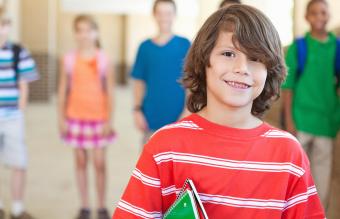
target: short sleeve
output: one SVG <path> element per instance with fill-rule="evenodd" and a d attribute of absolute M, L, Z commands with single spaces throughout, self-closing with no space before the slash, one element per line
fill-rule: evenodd
<path fill-rule="evenodd" d="M 286 63 L 288 70 L 288 74 L 286 79 L 282 86 L 282 89 L 293 89 L 295 85 L 297 70 L 297 48 L 295 43 L 293 43 L 288 49 L 286 55 Z"/>
<path fill-rule="evenodd" d="M 324 211 L 315 186 L 311 173 L 308 159 L 305 153 L 302 153 L 302 168 L 306 172 L 292 185 L 290 190 L 287 195 L 287 200 L 283 212 L 282 219 L 294 219 L 298 218 L 311 219 L 324 219 L 325 217 Z"/>
<path fill-rule="evenodd" d="M 39 79 L 39 77 L 36 64 L 30 53 L 27 49 L 23 48 L 22 48 L 19 55 L 18 67 L 18 71 L 19 79 L 27 82 L 31 82 Z"/>
<path fill-rule="evenodd" d="M 161 184 L 158 170 L 157 165 L 151 153 L 144 149 L 143 153 L 141 155 L 133 172 L 129 182 L 121 199 L 118 204 L 112 219 L 132 219 L 149 218 L 153 218 L 162 219 L 162 203 Z"/>
<path fill-rule="evenodd" d="M 145 59 L 145 47 L 143 42 L 139 47 L 138 50 L 136 57 L 135 62 L 132 69 L 131 74 L 131 75 L 133 79 L 142 80 L 146 80 L 146 72 L 145 64 L 146 66 Z"/>

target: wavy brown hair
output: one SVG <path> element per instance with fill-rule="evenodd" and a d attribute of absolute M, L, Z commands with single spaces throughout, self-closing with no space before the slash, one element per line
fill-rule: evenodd
<path fill-rule="evenodd" d="M 189 93 L 187 101 L 187 106 L 190 111 L 194 113 L 199 111 L 207 105 L 206 74 L 206 68 L 210 66 L 210 56 L 218 38 L 220 32 L 232 32 L 234 45 L 239 45 L 239 49 L 249 57 L 249 58 L 259 60 L 267 67 L 267 76 L 264 88 L 261 94 L 254 100 L 251 112 L 254 116 L 261 117 L 265 111 L 269 109 L 272 101 L 278 99 L 280 95 L 280 87 L 286 76 L 286 68 L 280 39 L 278 33 L 269 19 L 260 11 L 250 6 L 242 5 L 233 5 L 229 7 L 221 9 L 210 16 L 199 31 L 189 51 L 184 68 L 185 75 L 183 79 L 184 87 L 188 89 Z"/>

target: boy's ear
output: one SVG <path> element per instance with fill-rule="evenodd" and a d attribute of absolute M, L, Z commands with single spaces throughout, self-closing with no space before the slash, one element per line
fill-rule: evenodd
<path fill-rule="evenodd" d="M 307 22 L 308 22 L 308 12 L 306 12 L 304 17 Z"/>

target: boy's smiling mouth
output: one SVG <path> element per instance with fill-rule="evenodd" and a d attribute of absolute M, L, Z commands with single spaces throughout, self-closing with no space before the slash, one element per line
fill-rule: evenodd
<path fill-rule="evenodd" d="M 224 80 L 225 83 L 234 88 L 241 89 L 247 89 L 251 87 L 251 85 L 241 82 L 233 81 Z"/>

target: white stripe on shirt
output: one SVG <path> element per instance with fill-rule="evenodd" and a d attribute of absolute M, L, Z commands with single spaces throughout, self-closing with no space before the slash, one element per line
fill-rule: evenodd
<path fill-rule="evenodd" d="M 13 89 L 0 89 L 0 97 L 17 97 L 19 95 L 19 91 L 15 88 Z"/>
<path fill-rule="evenodd" d="M 263 136 L 261 137 L 274 138 L 286 138 L 291 139 L 300 144 L 298 140 L 292 135 L 290 133 L 277 130 L 272 129 L 272 130 L 267 131 L 267 132 L 260 136 Z"/>
<path fill-rule="evenodd" d="M 165 196 L 170 195 L 175 193 L 178 194 L 181 189 L 177 189 L 175 185 L 174 185 L 164 188 L 161 189 L 162 196 Z"/>
<path fill-rule="evenodd" d="M 268 209 L 280 210 L 283 211 L 296 205 L 300 203 L 307 202 L 309 197 L 317 194 L 315 186 L 312 186 L 307 189 L 307 192 L 296 195 L 292 197 L 287 200 L 266 199 L 243 198 L 232 196 L 215 195 L 209 194 L 199 193 L 200 198 L 203 203 L 209 203 L 213 204 L 244 208 Z M 162 196 L 166 196 L 172 194 L 178 194 L 181 190 L 181 188 L 178 188 L 174 185 L 166 188 L 162 188 Z"/>
<path fill-rule="evenodd" d="M 143 184 L 148 185 L 152 187 L 156 187 L 159 188 L 161 183 L 160 184 L 160 179 L 154 178 L 146 175 L 142 173 L 139 169 L 135 168 L 135 170 L 133 172 L 132 176 L 133 176 L 137 179 L 141 181 Z"/>
<path fill-rule="evenodd" d="M 244 198 L 240 198 L 229 196 L 214 195 L 206 194 L 199 193 L 200 198 L 203 203 L 210 203 L 214 204 L 230 206 L 235 207 L 247 208 L 268 209 L 281 210 L 283 209 L 285 205 L 285 201 L 283 200 L 267 199 L 258 199 Z"/>
<path fill-rule="evenodd" d="M 135 215 L 139 217 L 145 218 L 148 219 L 148 218 L 153 219 L 161 219 L 162 217 L 162 213 L 157 211 L 149 212 L 144 209 L 133 205 L 123 200 L 121 200 L 118 204 L 118 208 L 120 208 L 120 209 Z"/>
<path fill-rule="evenodd" d="M 14 61 L 12 60 L 13 58 L 13 53 L 11 49 L 7 49 L 5 50 L 0 50 L 0 59 L 3 60 Z"/>
<path fill-rule="evenodd" d="M 154 158 L 157 164 L 160 164 L 164 162 L 169 162 L 169 161 L 181 163 L 187 163 L 207 166 L 220 168 L 231 169 L 243 170 L 248 171 L 271 172 L 287 172 L 300 177 L 305 173 L 304 169 L 293 164 L 289 162 L 277 163 L 279 162 L 262 162 L 244 161 L 230 160 L 213 157 L 184 153 L 167 152 L 154 155 Z"/>
<path fill-rule="evenodd" d="M 18 64 L 18 68 L 19 70 L 23 70 L 33 68 L 35 67 L 35 61 L 34 63 L 33 59 L 25 59 L 27 60 L 20 61 Z"/>
<path fill-rule="evenodd" d="M 13 79 L 15 76 L 15 71 L 11 68 L 9 69 L 4 69 L 0 70 L 1 71 L 0 75 L 0 79 Z"/>
<path fill-rule="evenodd" d="M 307 192 L 298 194 L 288 199 L 286 204 L 284 208 L 284 210 L 288 210 L 287 209 L 292 207 L 298 204 L 303 202 L 307 202 L 307 201 L 309 197 L 317 194 L 317 191 L 315 185 L 314 186 L 308 187 Z"/>

